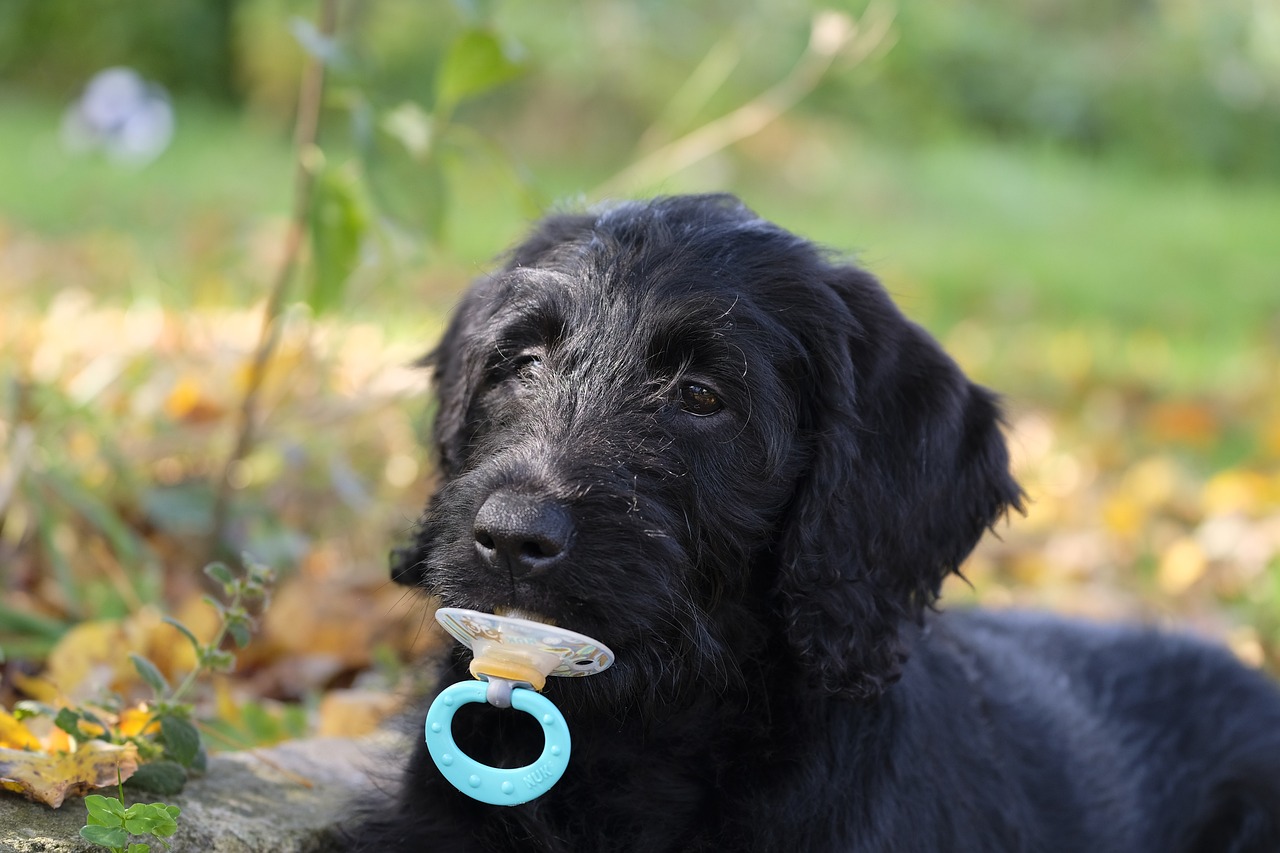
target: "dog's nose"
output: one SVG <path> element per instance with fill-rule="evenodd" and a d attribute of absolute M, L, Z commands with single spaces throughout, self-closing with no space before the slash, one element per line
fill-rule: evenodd
<path fill-rule="evenodd" d="M 483 503 L 476 515 L 473 528 L 477 552 L 487 565 L 508 571 L 513 578 L 531 576 L 546 572 L 560 562 L 568 550 L 573 534 L 573 523 L 566 508 L 557 501 L 500 489 L 490 495 Z"/>

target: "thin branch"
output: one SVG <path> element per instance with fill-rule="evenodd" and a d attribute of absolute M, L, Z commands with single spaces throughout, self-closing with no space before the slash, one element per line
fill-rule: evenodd
<path fill-rule="evenodd" d="M 787 77 L 751 101 L 731 112 L 650 153 L 621 171 L 591 192 L 597 198 L 654 186 L 671 176 L 760 131 L 791 109 L 815 88 L 838 59 L 845 56 L 852 65 L 862 62 L 885 43 L 894 14 L 891 5 L 873 2 L 857 21 L 842 13 L 828 11 L 817 14 L 812 22 L 808 46 Z"/>
<path fill-rule="evenodd" d="M 238 415 L 236 441 L 217 485 L 208 552 L 211 559 L 220 555 L 230 512 L 233 476 L 236 468 L 249 454 L 253 448 L 262 388 L 267 368 L 279 342 L 282 327 L 281 316 L 289 283 L 292 279 L 304 245 L 319 150 L 317 143 L 325 80 L 324 60 L 312 55 L 301 79 L 294 135 L 296 158 L 292 210 L 284 240 L 283 254 L 269 292 L 259 336 Z M 332 37 L 337 25 L 339 0 L 322 0 L 320 34 L 326 38 Z"/>

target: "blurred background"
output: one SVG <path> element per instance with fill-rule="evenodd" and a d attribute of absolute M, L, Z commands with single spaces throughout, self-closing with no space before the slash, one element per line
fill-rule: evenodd
<path fill-rule="evenodd" d="M 0 8 L 0 630 L 6 707 L 50 682 L 62 697 L 131 689 L 134 651 L 175 675 L 163 613 L 208 636 L 202 564 L 244 551 L 277 570 L 281 581 L 254 642 L 200 713 L 234 745 L 321 731 L 357 731 L 390 707 L 414 653 L 431 643 L 423 605 L 387 583 L 387 550 L 406 535 L 433 477 L 422 439 L 430 412 L 416 358 L 430 347 L 459 292 L 543 210 L 661 192 L 731 190 L 768 219 L 851 255 L 880 276 L 905 312 L 933 331 L 973 377 L 1005 394 L 1015 466 L 1032 502 L 977 550 L 945 599 L 1177 623 L 1225 641 L 1249 663 L 1280 669 L 1280 7 L 1269 0 L 878 0 L 818 5 L 770 0 L 417 3 L 406 0 L 4 0 Z"/>

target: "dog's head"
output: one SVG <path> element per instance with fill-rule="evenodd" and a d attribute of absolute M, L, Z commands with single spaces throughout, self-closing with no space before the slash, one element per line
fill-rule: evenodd
<path fill-rule="evenodd" d="M 398 553 L 394 576 L 457 607 L 529 610 L 608 643 L 619 656 L 615 671 L 589 679 L 633 694 L 646 684 L 675 689 L 738 677 L 751 660 L 770 659 L 797 666 L 824 692 L 872 698 L 894 679 L 907 651 L 901 629 L 918 619 L 987 527 L 1018 501 L 993 395 L 969 382 L 926 332 L 903 317 L 871 275 L 766 222 L 726 195 L 623 204 L 597 214 L 552 216 L 495 273 L 472 286 L 430 360 L 440 403 L 434 426 L 441 478 L 411 547 Z"/>

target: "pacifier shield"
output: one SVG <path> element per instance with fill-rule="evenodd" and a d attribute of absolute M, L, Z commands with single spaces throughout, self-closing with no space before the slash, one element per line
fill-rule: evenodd
<path fill-rule="evenodd" d="M 614 656 L 607 646 L 585 635 L 531 620 L 496 615 L 467 609 L 442 607 L 436 610 L 436 619 L 448 632 L 480 657 L 495 645 L 507 652 L 528 656 L 531 664 L 546 675 L 561 677 L 578 677 L 596 674 L 608 668 L 613 662 Z"/>
<path fill-rule="evenodd" d="M 456 683 L 441 692 L 429 708 L 425 725 L 426 744 L 430 755 L 446 779 L 458 790 L 476 800 L 494 805 L 512 806 L 529 801 L 546 792 L 560 779 L 568 764 L 571 742 L 566 721 L 552 702 L 531 689 L 517 688 L 511 691 L 511 707 L 534 717 L 542 728 L 545 740 L 542 752 L 531 764 L 518 768 L 503 769 L 482 764 L 461 751 L 453 738 L 452 721 L 458 709 L 465 704 L 486 702 L 487 685 L 479 680 Z"/>

